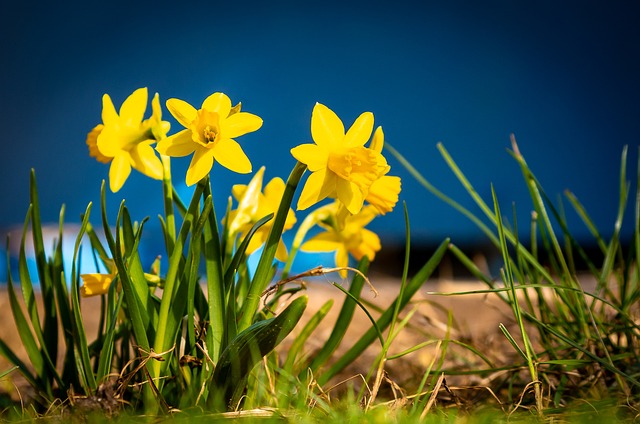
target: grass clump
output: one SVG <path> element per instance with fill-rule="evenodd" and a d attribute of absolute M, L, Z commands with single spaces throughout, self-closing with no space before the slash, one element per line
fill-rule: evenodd
<path fill-rule="evenodd" d="M 511 154 L 521 171 L 532 202 L 528 235 L 524 241 L 514 212 L 510 223 L 493 189 L 490 203 L 482 199 L 443 146 L 437 145 L 445 161 L 480 210 L 474 214 L 430 184 L 397 150 L 385 143 L 381 127 L 373 132 L 373 115 L 364 112 L 346 133 L 339 118 L 324 105 L 315 105 L 310 126 L 314 142 L 292 148 L 296 162 L 286 182 L 276 177 L 263 187 L 264 166 L 247 183 L 234 186 L 222 219 L 213 204 L 211 167 L 205 156 L 239 173 L 251 171 L 235 138 L 258 129 L 263 122 L 218 92 L 208 97 L 199 110 L 178 99 L 170 99 L 166 106 L 185 129 L 169 137 L 156 95 L 151 118 L 142 121 L 147 90 L 135 91 L 116 114 L 108 95 L 103 101 L 103 121 L 86 138 L 92 156 L 111 165 L 109 186 L 114 193 L 125 183 L 131 167 L 162 182 L 163 212 L 159 217 L 164 239 L 162 257 L 148 266 L 138 250 L 147 218 L 135 222 L 123 199 L 114 220 L 108 217 L 106 181 L 102 183 L 99 224 L 95 227 L 91 203 L 82 215 L 69 270 L 62 251 L 65 211 L 62 207 L 57 240 L 49 252 L 45 249 L 35 172 L 31 174 L 30 201 L 20 242 L 17 271 L 7 273 L 7 294 L 25 355 L 21 355 L 0 339 L 0 354 L 12 365 L 0 374 L 0 380 L 19 374 L 30 387 L 28 404 L 5 401 L 2 420 L 34 420 L 42 417 L 95 422 L 127 422 L 144 417 L 167 422 L 427 422 L 628 422 L 637 416 L 639 381 L 638 315 L 640 240 L 640 192 L 636 193 L 633 236 L 627 246 L 621 226 L 629 198 L 625 149 L 621 161 L 619 210 L 612 236 L 605 241 L 576 197 L 568 191 L 565 198 L 589 229 L 601 254 L 596 259 L 571 235 L 562 204 L 551 202 L 512 139 Z M 496 277 L 483 270 L 449 239 L 444 239 L 414 275 L 409 275 L 411 252 L 409 213 L 405 203 L 406 240 L 404 269 L 396 292 L 378 302 L 361 295 L 365 286 L 377 290 L 368 277 L 369 265 L 381 247 L 378 235 L 365 228 L 372 219 L 392 211 L 399 197 L 400 179 L 391 175 L 383 151 L 389 151 L 428 191 L 471 220 L 501 254 L 501 270 Z M 465 335 L 452 313 L 434 302 L 435 296 L 470 296 L 482 294 L 493 299 L 509 314 L 497 327 L 500 339 L 488 341 Z M 435 274 L 445 254 L 458 259 L 485 288 L 466 291 L 426 292 L 423 285 Z M 336 296 L 309 312 L 306 280 L 319 276 L 347 281 L 344 286 L 334 282 Z M 170 157 L 194 154 L 185 180 L 193 187 L 191 201 L 184 203 L 173 188 Z M 298 251 L 336 252 L 335 263 L 290 276 L 296 255 Z M 305 173 L 307 179 L 298 197 L 297 212 L 314 207 L 298 225 L 292 246 L 283 245 L 282 234 L 296 225 L 293 201 Z M 86 297 L 100 297 L 99 318 L 94 339 L 86 326 Z M 33 243 L 37 270 L 27 268 L 27 238 Z M 95 272 L 80 269 L 82 254 L 94 258 Z M 445 313 L 443 323 L 420 308 L 426 304 Z M 367 324 L 355 334 L 350 332 L 360 312 Z M 584 287 L 585 272 L 595 281 L 594 287 Z M 249 256 L 260 254 L 256 267 L 250 266 Z M 410 359 L 426 351 L 426 363 Z M 335 306 L 338 314 L 332 324 L 327 318 Z M 330 329 L 316 348 L 322 328 Z M 404 335 L 412 334 L 411 344 L 404 346 Z M 398 363 L 409 367 L 402 375 Z"/>

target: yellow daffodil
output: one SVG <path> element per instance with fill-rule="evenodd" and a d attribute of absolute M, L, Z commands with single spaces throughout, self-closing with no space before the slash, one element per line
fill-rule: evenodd
<path fill-rule="evenodd" d="M 89 147 L 90 155 L 103 163 L 111 163 L 109 173 L 109 180 L 111 192 L 117 192 L 123 186 L 131 171 L 131 167 L 148 176 L 155 179 L 162 179 L 163 173 L 162 163 L 155 153 L 151 145 L 164 136 L 170 127 L 169 122 L 162 121 L 158 93 L 154 97 L 152 104 L 153 111 L 151 119 L 143 120 L 148 100 L 147 88 L 140 88 L 133 92 L 123 103 L 118 114 L 108 93 L 103 95 L 102 124 L 97 125 L 88 135 L 86 142 Z"/>
<path fill-rule="evenodd" d="M 396 176 L 383 175 L 372 183 L 365 198 L 366 201 L 377 209 L 379 213 L 383 215 L 393 210 L 398 201 L 399 194 L 401 190 L 401 179 Z M 371 149 L 381 153 L 384 145 L 384 135 L 382 127 L 378 127 L 374 133 L 370 146 Z"/>
<path fill-rule="evenodd" d="M 92 273 L 88 274 L 81 274 L 81 278 L 83 283 L 80 289 L 80 292 L 83 297 L 86 297 L 104 294 L 108 292 L 111 285 L 115 277 L 115 274 L 109 274 Z"/>
<path fill-rule="evenodd" d="M 157 150 L 162 154 L 174 157 L 181 157 L 194 153 L 186 175 L 186 182 L 188 186 L 195 184 L 210 172 L 215 160 L 225 167 L 237 173 L 250 173 L 252 169 L 250 161 L 240 146 L 233 138 L 258 130 L 262 125 L 262 119 L 256 115 L 240 111 L 232 106 L 231 101 L 228 96 L 223 93 L 214 93 L 206 98 L 198 110 L 185 101 L 173 98 L 166 101 L 167 108 L 176 119 L 185 129 L 158 143 Z"/>
<path fill-rule="evenodd" d="M 350 213 L 355 214 L 361 210 L 371 184 L 389 171 L 386 160 L 379 151 L 364 146 L 372 134 L 374 118 L 371 112 L 362 113 L 346 133 L 342 122 L 338 116 L 326 106 L 317 103 L 313 110 L 311 122 L 311 133 L 315 144 L 302 144 L 292 149 L 291 154 L 300 162 L 306 164 L 311 174 L 308 178 L 302 191 L 297 206 L 301 211 L 328 197 L 334 197 L 344 204 Z"/>
<path fill-rule="evenodd" d="M 238 233 L 242 239 L 257 221 L 272 213 L 276 214 L 284 192 L 285 184 L 281 178 L 273 178 L 265 187 L 261 193 L 265 167 L 261 167 L 251 180 L 248 185 L 234 185 L 231 192 L 238 202 L 238 208 L 230 212 L 228 217 L 230 238 L 234 239 Z M 269 221 L 258 229 L 254 234 L 247 248 L 246 253 L 251 254 L 264 244 L 272 227 L 272 221 Z M 285 261 L 287 257 L 287 249 L 281 239 L 276 252 L 276 258 L 281 261 Z M 282 231 L 292 228 L 296 221 L 294 211 L 290 208 Z"/>
<path fill-rule="evenodd" d="M 347 267 L 350 253 L 357 261 L 366 256 L 372 261 L 377 253 L 381 248 L 380 238 L 375 233 L 365 228 L 377 215 L 377 209 L 370 205 L 363 207 L 359 213 L 354 215 L 345 215 L 343 223 L 335 222 L 339 219 L 338 214 L 340 206 L 334 203 L 335 216 L 318 224 L 327 231 L 316 235 L 302 245 L 301 250 L 307 252 L 336 252 L 335 257 L 336 266 L 340 268 Z M 342 277 L 346 277 L 348 270 L 344 269 L 339 271 Z"/>

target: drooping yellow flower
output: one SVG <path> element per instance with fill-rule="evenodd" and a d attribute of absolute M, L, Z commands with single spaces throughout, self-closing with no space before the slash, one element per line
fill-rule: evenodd
<path fill-rule="evenodd" d="M 273 178 L 265 187 L 261 193 L 265 167 L 261 167 L 251 180 L 248 185 L 233 185 L 232 194 L 238 202 L 238 207 L 229 213 L 228 219 L 229 225 L 229 231 L 231 239 L 235 239 L 236 235 L 240 235 L 241 239 L 245 237 L 254 224 L 259 220 L 272 213 L 276 214 L 285 189 L 285 183 L 280 177 Z M 272 219 L 259 228 L 254 234 L 245 252 L 250 255 L 266 242 L 272 226 Z M 284 225 L 283 232 L 293 227 L 296 221 L 294 211 L 289 209 Z M 287 251 L 285 244 L 280 239 L 276 254 L 276 258 L 281 261 L 286 261 Z"/>
<path fill-rule="evenodd" d="M 254 114 L 239 111 L 232 107 L 231 101 L 228 96 L 223 93 L 214 93 L 206 98 L 198 110 L 185 101 L 173 98 L 167 100 L 166 104 L 168 109 L 171 113 L 185 129 L 159 142 L 156 148 L 162 154 L 174 157 L 182 157 L 194 153 L 186 175 L 186 184 L 190 186 L 198 182 L 210 172 L 215 160 L 225 167 L 237 173 L 250 173 L 252 169 L 250 161 L 240 146 L 233 138 L 258 130 L 262 125 L 262 119 Z"/>
<path fill-rule="evenodd" d="M 302 144 L 292 149 L 291 154 L 300 162 L 306 164 L 311 174 L 308 178 L 302 191 L 297 206 L 301 211 L 328 197 L 335 197 L 343 203 L 350 213 L 355 214 L 360 211 L 371 184 L 389 171 L 386 160 L 379 151 L 364 146 L 370 137 L 373 129 L 373 114 L 369 112 L 362 113 L 346 133 L 342 122 L 338 116 L 326 106 L 317 103 L 313 110 L 311 122 L 311 133 L 315 144 Z"/>
<path fill-rule="evenodd" d="M 108 93 L 103 95 L 102 124 L 97 125 L 88 135 L 86 140 L 91 156 L 103 163 L 111 163 L 109 174 L 109 182 L 111 191 L 116 192 L 123 186 L 131 171 L 131 167 L 148 176 L 155 179 L 162 179 L 163 173 L 162 163 L 155 153 L 151 145 L 166 134 L 170 126 L 169 122 L 162 121 L 158 93 L 154 97 L 152 104 L 153 111 L 151 119 L 143 120 L 148 100 L 147 88 L 141 88 L 134 91 L 123 103 L 118 114 Z"/>
<path fill-rule="evenodd" d="M 83 297 L 86 297 L 104 294 L 108 292 L 111 285 L 116 275 L 113 274 L 89 273 L 91 274 L 81 274 L 81 278 L 83 283 L 80 288 L 80 292 Z"/>
<path fill-rule="evenodd" d="M 379 213 L 383 215 L 393 210 L 398 201 L 400 190 L 401 192 L 401 177 L 384 175 L 372 183 L 365 198 L 366 201 L 377 209 Z M 374 133 L 370 146 L 371 149 L 381 153 L 384 145 L 384 134 L 381 126 L 379 126 Z"/>
<path fill-rule="evenodd" d="M 335 251 L 335 258 L 336 266 L 342 268 L 347 267 L 350 253 L 357 261 L 366 256 L 372 261 L 377 253 L 382 247 L 378 235 L 364 227 L 370 223 L 378 214 L 376 208 L 370 205 L 363 207 L 359 213 L 354 215 L 344 215 L 344 223 L 337 222 L 340 218 L 339 210 L 341 205 L 333 204 L 334 212 L 333 219 L 329 219 L 318 224 L 326 231 L 316 235 L 302 245 L 301 250 L 307 252 L 328 252 Z M 340 270 L 341 277 L 346 277 L 348 271 Z"/>

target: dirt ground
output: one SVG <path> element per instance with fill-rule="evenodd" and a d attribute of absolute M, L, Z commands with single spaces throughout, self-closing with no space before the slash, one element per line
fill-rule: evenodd
<path fill-rule="evenodd" d="M 508 326 L 513 321 L 508 308 L 493 295 L 479 294 L 468 294 L 460 296 L 441 296 L 434 292 L 456 292 L 483 289 L 487 288 L 481 283 L 464 280 L 435 279 L 427 281 L 402 313 L 403 317 L 414 311 L 408 327 L 402 331 L 392 346 L 390 354 L 396 354 L 420 343 L 445 338 L 449 319 L 453 320 L 449 330 L 449 338 L 480 347 L 494 345 L 494 340 L 504 337 L 497 326 L 502 323 Z M 310 355 L 326 341 L 329 336 L 345 296 L 341 291 L 331 285 L 335 279 L 325 276 L 306 280 L 309 303 L 303 321 L 305 321 L 329 299 L 334 299 L 334 306 L 306 345 L 306 353 Z M 426 347 L 396 360 L 388 361 L 386 368 L 390 379 L 409 389 L 416 385 L 425 371 L 439 356 L 436 342 Z M 7 294 L 4 288 L 0 293 L 0 337 L 23 360 L 28 361 L 15 327 Z M 393 277 L 371 275 L 369 279 L 378 292 L 377 296 L 365 285 L 362 294 L 363 299 L 383 307 L 387 306 L 399 295 L 400 281 Z M 335 379 L 334 384 L 349 376 L 367 373 L 380 349 L 380 345 L 376 342 L 339 376 Z M 338 352 L 347 350 L 371 325 L 370 320 L 363 311 L 357 308 L 351 327 L 343 340 Z M 90 341 L 95 337 L 99 306 L 99 298 L 81 298 L 87 334 Z M 460 349 L 451 348 L 446 357 L 448 366 L 471 366 L 471 362 L 478 362 L 478 357 Z M 0 391 L 11 392 L 14 382 L 19 385 L 21 381 L 16 372 L 0 381 Z M 11 366 L 0 356 L 0 373 Z M 303 327 L 299 324 L 292 336 Z"/>

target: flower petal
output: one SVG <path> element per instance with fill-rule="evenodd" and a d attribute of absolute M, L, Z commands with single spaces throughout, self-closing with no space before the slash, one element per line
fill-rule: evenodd
<path fill-rule="evenodd" d="M 335 258 L 336 267 L 341 268 L 345 268 L 349 266 L 349 256 L 347 251 L 343 244 L 340 248 L 336 251 Z M 340 269 L 339 273 L 342 278 L 346 278 L 349 272 L 345 269 Z"/>
<path fill-rule="evenodd" d="M 316 235 L 301 245 L 300 250 L 307 252 L 328 252 L 335 251 L 339 249 L 343 246 L 342 242 L 336 234 L 331 232 L 323 232 Z"/>
<path fill-rule="evenodd" d="M 144 142 L 138 144 L 130 150 L 133 167 L 140 172 L 152 178 L 159 180 L 163 178 L 163 167 L 160 159 L 156 156 L 155 151 L 150 145 L 152 141 Z"/>
<path fill-rule="evenodd" d="M 209 174 L 214 162 L 213 154 L 212 150 L 202 147 L 198 147 L 195 151 L 186 174 L 186 183 L 188 187 L 196 183 Z"/>
<path fill-rule="evenodd" d="M 291 153 L 294 158 L 300 162 L 306 164 L 310 172 L 314 172 L 327 167 L 328 155 L 327 150 L 315 144 L 302 144 L 291 149 Z"/>
<path fill-rule="evenodd" d="M 364 201 L 364 197 L 360 189 L 356 184 L 338 177 L 336 185 L 337 198 L 341 201 L 351 214 L 358 214 L 362 208 Z"/>
<path fill-rule="evenodd" d="M 282 239 L 280 239 L 277 248 L 275 255 L 276 259 L 281 262 L 285 262 L 287 261 L 288 253 L 286 246 Z"/>
<path fill-rule="evenodd" d="M 378 126 L 375 131 L 371 142 L 369 148 L 380 153 L 381 153 L 384 145 L 384 133 L 381 126 Z"/>
<path fill-rule="evenodd" d="M 312 137 L 315 143 L 319 145 L 331 148 L 337 148 L 342 141 L 345 134 L 344 125 L 338 116 L 330 109 L 324 105 L 317 102 L 312 112 L 311 129 Z"/>
<path fill-rule="evenodd" d="M 230 116 L 225 120 L 223 122 L 223 127 L 222 131 L 225 137 L 234 138 L 257 130 L 263 125 L 263 120 L 256 115 L 245 112 L 239 112 Z"/>
<path fill-rule="evenodd" d="M 118 114 L 116 111 L 112 101 L 108 94 L 104 94 L 102 98 L 102 105 L 103 103 L 102 112 L 102 118 L 103 122 L 106 127 L 118 124 L 119 120 Z"/>
<path fill-rule="evenodd" d="M 115 193 L 120 190 L 131 172 L 131 158 L 128 152 L 124 151 L 120 151 L 114 158 L 111 164 L 109 172 L 110 190 Z"/>
<path fill-rule="evenodd" d="M 192 139 L 192 130 L 185 129 L 165 139 L 158 142 L 156 146 L 156 149 L 159 153 L 173 157 L 182 157 L 193 153 L 197 145 Z"/>
<path fill-rule="evenodd" d="M 166 101 L 166 106 L 169 111 L 180 124 L 186 128 L 188 128 L 191 124 L 197 117 L 197 110 L 193 106 L 186 102 L 182 100 L 175 98 L 171 98 Z"/>
<path fill-rule="evenodd" d="M 250 161 L 238 143 L 234 140 L 230 139 L 221 138 L 216 140 L 211 149 L 216 160 L 223 166 L 237 173 L 250 173 L 252 169 L 252 166 Z"/>
<path fill-rule="evenodd" d="M 369 139 L 373 130 L 374 118 L 373 114 L 370 112 L 364 112 L 358 117 L 345 136 L 343 144 L 344 147 L 350 147 L 363 146 Z"/>
<path fill-rule="evenodd" d="M 138 125 L 142 122 L 146 109 L 148 98 L 148 92 L 146 87 L 143 87 L 136 90 L 124 101 L 120 109 L 120 120 L 129 125 Z"/>
<path fill-rule="evenodd" d="M 201 108 L 213 112 L 217 112 L 222 119 L 228 117 L 232 107 L 231 101 L 227 95 L 220 92 L 216 92 L 207 97 L 203 102 Z"/>
<path fill-rule="evenodd" d="M 309 175 L 301 193 L 297 205 L 297 210 L 303 210 L 321 201 L 334 192 L 336 185 L 336 176 L 333 172 L 329 172 L 325 169 L 320 170 Z"/>
<path fill-rule="evenodd" d="M 81 295 L 84 297 L 103 294 L 108 292 L 110 286 L 114 278 L 113 275 L 93 273 L 94 274 L 81 274 L 80 276 L 83 282 L 81 289 Z"/>

